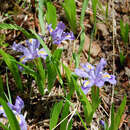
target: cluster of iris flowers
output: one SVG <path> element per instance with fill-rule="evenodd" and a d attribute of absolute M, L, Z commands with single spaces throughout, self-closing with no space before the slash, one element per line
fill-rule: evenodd
<path fill-rule="evenodd" d="M 16 117 L 16 119 L 17 119 L 20 126 L 21 130 L 27 130 L 27 124 L 24 117 L 21 113 L 21 111 L 24 107 L 24 103 L 22 99 L 18 96 L 17 97 L 15 103 L 15 105 L 14 105 L 9 102 L 8 101 L 8 105 L 13 112 Z M 6 118 L 7 118 L 7 117 L 1 104 L 0 107 L 0 114 L 4 115 L 2 116 Z"/>
<path fill-rule="evenodd" d="M 76 68 L 75 70 L 75 74 L 82 78 L 83 78 L 87 79 L 83 81 L 83 83 L 82 87 L 81 87 L 84 93 L 87 94 L 91 87 L 95 85 L 96 86 L 100 88 L 103 87 L 105 82 L 108 82 L 112 84 L 116 84 L 115 76 L 114 75 L 110 75 L 106 72 L 103 72 L 103 70 L 106 64 L 107 64 L 104 58 L 103 57 L 100 61 L 100 62 L 96 67 L 96 68 L 92 65 L 88 63 L 84 64 L 81 64 L 81 67 L 83 68 Z"/>
<path fill-rule="evenodd" d="M 46 59 L 46 58 L 48 55 L 45 49 L 43 48 L 39 49 L 40 45 L 40 42 L 36 39 L 28 39 L 30 40 L 26 40 L 26 45 L 27 43 L 28 48 L 23 46 L 24 45 L 18 44 L 17 45 L 15 41 L 13 44 L 12 49 L 18 52 L 22 52 L 23 54 L 20 58 L 20 62 L 23 64 L 25 64 L 27 61 L 32 60 L 38 57 L 40 57 L 44 59 Z M 47 27 L 53 40 L 53 44 L 60 44 L 62 41 L 67 40 L 74 40 L 75 38 L 73 34 L 73 32 L 68 33 L 64 32 L 65 28 L 65 24 L 63 22 L 59 22 L 56 28 L 55 29 L 54 31 L 51 26 L 52 26 L 51 24 Z M 23 69 L 20 65 L 19 68 L 20 70 L 24 70 Z"/>

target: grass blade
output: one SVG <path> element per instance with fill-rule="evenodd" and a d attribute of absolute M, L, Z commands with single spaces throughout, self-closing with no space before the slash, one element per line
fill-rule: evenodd
<path fill-rule="evenodd" d="M 17 86 L 21 91 L 23 89 L 21 80 L 20 75 L 18 69 L 18 65 L 17 67 L 16 63 L 15 63 L 10 60 L 14 60 L 14 57 L 13 57 L 5 52 L 1 49 L 0 50 L 0 54 L 2 55 L 3 59 L 7 65 L 11 72 L 15 80 Z"/>
<path fill-rule="evenodd" d="M 6 102 L 1 98 L 0 97 L 0 102 L 4 109 L 6 115 L 10 123 L 10 126 L 11 130 L 20 130 L 20 128 L 17 120 L 15 116 L 11 110 L 8 106 Z"/>
<path fill-rule="evenodd" d="M 47 8 L 46 17 L 48 24 L 52 24 L 52 27 L 54 30 L 57 24 L 57 20 L 56 11 L 55 5 L 54 7 L 53 4 L 50 2 L 47 2 Z"/>
<path fill-rule="evenodd" d="M 22 33 L 23 31 L 23 33 L 27 38 L 31 38 L 33 36 L 23 28 L 17 25 L 8 24 L 4 23 L 1 23 L 0 26 L 0 30 L 3 29 L 9 29 L 20 30 Z"/>
<path fill-rule="evenodd" d="M 42 96 L 43 94 L 44 96 L 44 92 L 45 80 L 45 70 L 44 69 L 40 58 L 38 58 L 35 60 L 35 64 L 37 69 L 37 76 L 36 81 L 38 85 L 39 90 Z"/>
<path fill-rule="evenodd" d="M 4 125 L 0 122 L 0 127 L 4 128 L 2 129 L 5 130 L 9 130 L 9 128 Z"/>
<path fill-rule="evenodd" d="M 114 129 L 117 130 L 119 127 L 121 118 L 124 112 L 126 104 L 127 98 L 127 96 L 125 95 L 123 100 L 116 114 L 115 119 L 115 124 Z"/>
<path fill-rule="evenodd" d="M 44 8 L 44 0 L 39 0 L 38 7 L 38 16 L 40 25 L 41 31 L 43 35 L 45 34 L 45 30 L 44 17 L 43 6 Z"/>
<path fill-rule="evenodd" d="M 76 19 L 76 7 L 75 0 L 64 0 L 63 6 L 66 16 L 71 28 L 74 33 L 75 35 L 76 33 L 77 26 L 76 22 L 77 24 Z"/>
<path fill-rule="evenodd" d="M 59 115 L 61 111 L 63 103 L 63 101 L 58 102 L 60 103 L 55 103 L 55 104 L 52 111 L 50 121 L 50 130 L 52 130 L 52 129 L 53 127 L 53 130 L 56 125 L 58 121 Z"/>

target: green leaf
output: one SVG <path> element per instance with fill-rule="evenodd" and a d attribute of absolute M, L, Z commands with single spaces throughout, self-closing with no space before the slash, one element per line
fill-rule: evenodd
<path fill-rule="evenodd" d="M 9 130 L 9 128 L 8 127 L 4 125 L 0 122 L 0 127 L 4 128 L 2 129 L 5 130 Z"/>
<path fill-rule="evenodd" d="M 120 62 L 122 66 L 123 66 L 125 62 L 125 58 L 127 58 L 123 55 L 123 51 L 120 51 Z"/>
<path fill-rule="evenodd" d="M 37 73 L 29 67 L 27 65 L 23 64 L 22 63 L 15 60 L 15 59 L 11 59 L 9 60 L 17 64 L 18 64 L 25 69 L 26 72 L 31 75 L 35 77 L 36 75 L 37 77 Z"/>
<path fill-rule="evenodd" d="M 20 128 L 17 120 L 15 116 L 11 110 L 8 106 L 6 102 L 1 98 L 0 97 L 0 102 L 3 107 L 3 108 L 8 119 L 10 123 L 10 126 L 11 130 L 20 130 Z"/>
<path fill-rule="evenodd" d="M 17 25 L 8 24 L 4 23 L 1 23 L 0 26 L 0 30 L 3 29 L 7 29 L 20 30 L 22 33 L 23 31 L 23 33 L 27 38 L 31 38 L 33 36 L 29 33 L 23 28 Z"/>
<path fill-rule="evenodd" d="M 91 89 L 92 95 L 91 94 L 92 98 L 92 106 L 93 112 L 95 112 L 99 105 L 101 101 L 101 100 L 99 96 L 99 88 L 95 86 L 94 85 Z"/>
<path fill-rule="evenodd" d="M 123 40 L 125 44 L 129 42 L 128 41 L 129 35 L 128 37 L 129 33 L 129 26 L 126 22 L 125 26 L 122 20 L 120 20 L 120 25 L 121 35 Z"/>
<path fill-rule="evenodd" d="M 0 97 L 3 97 L 1 98 L 6 99 L 4 92 L 3 84 L 1 76 L 0 77 Z"/>
<path fill-rule="evenodd" d="M 123 100 L 119 108 L 118 109 L 118 110 L 115 117 L 115 123 L 114 130 L 118 130 L 120 124 L 121 118 L 125 110 L 126 103 L 127 99 L 127 96 L 125 95 Z"/>
<path fill-rule="evenodd" d="M 47 68 L 48 80 L 48 90 L 50 91 L 54 85 L 56 79 L 57 73 L 56 69 L 52 61 L 48 58 L 47 59 L 47 65 L 46 63 Z"/>
<path fill-rule="evenodd" d="M 80 19 L 80 26 L 82 27 L 84 19 L 86 9 L 88 5 L 89 0 L 84 0 L 82 7 Z"/>
<path fill-rule="evenodd" d="M 70 104 L 66 101 L 64 105 L 64 107 L 62 111 L 62 114 L 60 120 L 61 122 L 69 113 L 69 108 Z M 60 126 L 60 130 L 66 130 L 67 121 L 69 121 L 67 119 L 63 121 Z"/>
<path fill-rule="evenodd" d="M 96 14 L 97 8 L 98 0 L 92 0 L 92 7 L 93 11 L 94 21 L 96 20 Z"/>
<path fill-rule="evenodd" d="M 43 94 L 44 96 L 44 92 L 45 80 L 45 70 L 44 70 L 42 62 L 40 58 L 36 58 L 38 59 L 35 59 L 35 63 L 37 70 L 37 76 L 36 81 L 38 85 L 38 88 L 42 96 Z"/>
<path fill-rule="evenodd" d="M 115 121 L 114 118 L 115 118 L 114 113 L 114 104 L 112 104 L 111 111 L 111 124 L 109 130 L 114 130 Z"/>
<path fill-rule="evenodd" d="M 77 26 L 76 22 L 77 24 L 76 17 L 76 5 L 75 0 L 64 0 L 63 6 L 66 16 L 71 28 L 74 33 L 75 34 L 76 34 Z"/>
<path fill-rule="evenodd" d="M 41 30 L 43 35 L 45 34 L 45 28 L 44 17 L 44 13 L 43 9 L 44 5 L 44 0 L 39 0 L 38 7 L 38 16 Z"/>
<path fill-rule="evenodd" d="M 2 56 L 4 60 L 11 72 L 15 80 L 17 86 L 21 91 L 23 89 L 21 80 L 20 75 L 18 69 L 18 65 L 17 67 L 16 63 L 15 63 L 10 60 L 15 60 L 14 57 L 13 57 L 5 52 L 1 49 L 0 48 L 0 53 Z"/>
<path fill-rule="evenodd" d="M 52 130 L 52 127 L 53 129 L 56 125 L 58 121 L 59 115 L 61 111 L 63 103 L 63 101 L 58 102 L 60 103 L 55 103 L 55 104 L 52 111 L 50 121 L 50 130 Z"/>
<path fill-rule="evenodd" d="M 52 59 L 53 57 L 54 61 L 58 63 L 61 57 L 61 56 L 63 49 L 56 49 L 53 54 Z"/>
<path fill-rule="evenodd" d="M 56 49 L 58 50 L 54 50 L 56 51 L 54 52 L 52 57 L 50 58 L 52 59 L 47 58 L 47 62 L 46 66 L 47 66 L 48 80 L 48 90 L 50 91 L 54 85 L 54 82 L 55 84 L 57 73 L 58 75 L 60 79 L 59 79 L 61 84 L 63 84 L 62 78 L 60 72 L 59 67 L 58 69 L 59 65 L 60 61 L 59 63 L 61 57 L 62 51 L 62 49 Z"/>
<path fill-rule="evenodd" d="M 78 68 L 79 64 L 79 58 L 80 58 L 78 54 L 74 53 L 73 52 L 73 57 L 75 64 L 75 68 Z"/>
<path fill-rule="evenodd" d="M 48 24 L 52 24 L 52 27 L 54 30 L 57 24 L 57 20 L 56 11 L 55 5 L 54 7 L 53 4 L 50 2 L 47 2 L 47 8 L 46 17 Z"/>

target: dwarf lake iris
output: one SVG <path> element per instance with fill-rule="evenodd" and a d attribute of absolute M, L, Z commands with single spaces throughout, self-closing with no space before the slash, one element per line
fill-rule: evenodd
<path fill-rule="evenodd" d="M 16 44 L 15 41 L 12 47 L 12 49 L 18 52 L 22 52 L 23 54 L 20 58 L 20 62 L 24 64 L 28 61 L 31 60 L 36 59 L 34 58 L 40 57 L 44 59 L 46 59 L 46 58 L 48 55 L 45 50 L 44 48 L 39 49 L 40 45 L 40 42 L 36 39 L 28 39 L 30 40 L 26 40 L 26 45 L 27 43 L 28 48 L 27 48 L 20 44 Z"/>
<path fill-rule="evenodd" d="M 60 44 L 62 41 L 67 40 L 74 40 L 75 38 L 73 32 L 68 33 L 67 31 L 67 33 L 65 32 L 64 31 L 66 27 L 64 23 L 63 22 L 59 22 L 56 28 L 54 29 L 53 29 L 51 24 L 49 25 L 48 25 L 47 29 L 48 27 L 48 31 L 49 31 L 52 38 L 54 44 Z"/>
<path fill-rule="evenodd" d="M 22 108 L 23 110 L 24 104 L 24 103 L 22 99 L 18 96 L 17 97 L 15 103 L 15 105 L 12 104 L 8 102 L 8 105 L 15 115 L 17 120 L 18 120 L 18 122 L 20 126 L 21 130 L 27 130 L 27 124 L 24 117 L 21 113 Z M 0 114 L 4 115 L 2 116 L 6 118 L 6 115 L 2 106 L 1 104 L 0 107 Z"/>
<path fill-rule="evenodd" d="M 76 75 L 80 76 L 79 77 L 85 78 L 87 79 L 83 81 L 83 83 L 82 87 L 81 87 L 84 93 L 87 94 L 91 87 L 95 85 L 96 86 L 100 88 L 103 87 L 105 82 L 108 82 L 112 84 L 116 84 L 115 76 L 114 75 L 110 75 L 106 72 L 103 72 L 103 70 L 106 64 L 106 62 L 104 58 L 102 58 L 99 63 L 96 67 L 96 68 L 92 65 L 88 63 L 84 64 L 81 64 L 82 69 L 81 67 L 81 69 L 77 68 L 75 70 Z"/>

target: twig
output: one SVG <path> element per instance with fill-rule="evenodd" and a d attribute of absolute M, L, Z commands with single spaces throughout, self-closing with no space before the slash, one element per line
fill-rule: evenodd
<path fill-rule="evenodd" d="M 72 114 L 73 114 L 73 111 L 61 121 L 51 130 L 54 130 L 56 128 L 65 120 Z"/>
<path fill-rule="evenodd" d="M 76 107 L 72 114 L 70 118 L 67 123 L 66 128 L 66 130 L 68 130 L 68 126 L 72 118 L 76 112 L 77 110 L 77 109 Z"/>
<path fill-rule="evenodd" d="M 114 0 L 112 0 L 112 23 L 113 23 L 113 40 L 112 40 L 112 44 L 113 44 L 113 75 L 115 73 L 115 56 L 114 55 L 115 55 L 115 41 L 116 41 L 116 20 L 115 20 Z M 114 99 L 114 85 L 112 87 L 111 107 Z M 110 114 L 110 118 L 109 118 L 109 127 L 111 123 L 111 114 Z M 110 113 L 112 113 L 110 112 Z"/>

